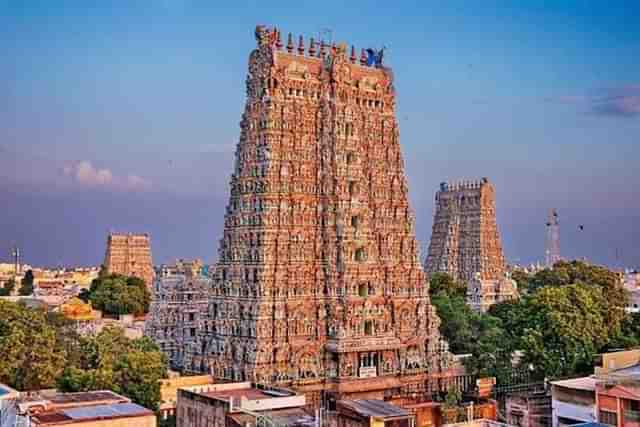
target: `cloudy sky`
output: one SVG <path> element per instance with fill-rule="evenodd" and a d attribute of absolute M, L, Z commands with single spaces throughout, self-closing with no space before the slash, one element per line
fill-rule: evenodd
<path fill-rule="evenodd" d="M 10 245 L 19 244 L 28 262 L 44 264 L 100 264 L 108 230 L 149 232 L 152 236 L 154 259 L 158 263 L 185 256 L 215 260 L 243 103 L 247 58 L 254 45 L 253 30 L 258 23 L 280 26 L 284 32 L 317 37 L 322 34 L 361 47 L 387 47 L 386 63 L 394 68 L 398 101 L 398 114 L 412 202 L 418 218 L 417 233 L 425 254 L 430 234 L 434 193 L 440 181 L 488 176 L 497 188 L 498 220 L 508 260 L 528 263 L 543 258 L 545 213 L 554 206 L 560 212 L 562 253 L 569 258 L 582 257 L 614 266 L 640 267 L 640 175 L 638 171 L 640 136 L 640 3 L 632 1 L 513 1 L 415 1 L 363 2 L 321 1 L 217 2 L 205 0 L 41 1 L 2 0 L 0 8 L 0 260 L 7 259 Z"/>

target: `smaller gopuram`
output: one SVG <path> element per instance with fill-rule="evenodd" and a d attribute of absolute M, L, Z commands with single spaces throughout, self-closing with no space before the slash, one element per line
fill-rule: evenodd
<path fill-rule="evenodd" d="M 427 273 L 443 272 L 449 274 L 456 280 L 464 281 L 468 286 L 467 297 L 468 303 L 475 309 L 484 311 L 492 304 L 517 297 L 516 283 L 506 275 L 505 262 L 496 220 L 495 189 L 486 177 L 476 181 L 467 181 L 452 183 L 441 183 L 440 188 L 435 197 L 435 209 L 431 240 L 425 265 Z"/>
<path fill-rule="evenodd" d="M 104 266 L 109 273 L 114 273 L 129 276 L 135 276 L 144 280 L 149 289 L 153 286 L 154 273 L 152 261 L 150 238 L 149 234 L 135 234 L 129 233 L 125 234 L 115 233 L 110 233 L 107 240 L 107 246 L 105 255 Z"/>
<path fill-rule="evenodd" d="M 201 333 L 206 327 L 209 291 L 211 287 L 211 281 L 208 277 L 191 274 L 191 270 L 187 270 L 182 274 L 176 274 L 165 277 L 160 277 L 156 280 L 153 288 L 149 314 L 145 322 L 145 336 L 152 338 L 166 355 L 172 369 L 183 371 L 185 367 L 185 357 L 190 361 L 190 355 L 197 351 L 193 346 L 197 346 L 201 338 Z"/>

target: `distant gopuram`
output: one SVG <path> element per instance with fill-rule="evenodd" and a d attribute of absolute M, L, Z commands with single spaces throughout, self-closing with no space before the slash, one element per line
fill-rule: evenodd
<path fill-rule="evenodd" d="M 441 386 L 445 390 L 451 356 L 438 331 L 439 321 L 431 304 L 414 231 L 414 217 L 409 205 L 395 109 L 396 102 L 391 70 L 382 65 L 382 51 L 362 50 L 358 58 L 355 48 L 300 39 L 295 44 L 290 34 L 283 44 L 279 30 L 256 27 L 257 48 L 250 54 L 246 84 L 247 97 L 230 185 L 230 196 L 225 215 L 224 232 L 219 244 L 219 260 L 214 270 L 209 324 L 205 326 L 202 353 L 193 355 L 190 363 L 193 371 L 208 371 L 219 378 L 292 386 L 317 402 L 322 390 L 337 398 L 347 394 L 378 398 Z"/>
<path fill-rule="evenodd" d="M 440 188 L 435 197 L 436 202 L 432 232 L 425 268 L 428 273 L 443 272 L 450 274 L 454 279 L 463 281 L 468 284 L 467 301 L 473 308 L 484 311 L 492 304 L 507 299 L 515 298 L 518 294 L 515 284 L 506 273 L 504 256 L 496 221 L 495 189 L 486 177 L 478 181 L 466 181 L 454 183 L 441 183 Z"/>
<path fill-rule="evenodd" d="M 130 233 L 126 234 L 110 233 L 107 240 L 107 245 L 104 262 L 104 266 L 109 273 L 115 273 L 130 276 L 135 276 L 144 280 L 147 287 L 151 288 L 153 285 L 154 274 L 150 244 L 150 238 L 148 234 L 134 234 Z"/>

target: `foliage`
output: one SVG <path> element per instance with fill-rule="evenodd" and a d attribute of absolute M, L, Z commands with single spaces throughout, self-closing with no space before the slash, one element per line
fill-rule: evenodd
<path fill-rule="evenodd" d="M 594 355 L 611 348 L 625 348 L 640 344 L 640 314 L 629 315 L 623 310 L 628 298 L 617 274 L 604 268 L 577 261 L 556 263 L 553 268 L 541 271 L 531 276 L 524 274 L 514 278 L 522 288 L 529 289 L 519 300 L 503 302 L 495 305 L 486 313 L 473 312 L 465 303 L 464 298 L 452 291 L 450 286 L 441 286 L 431 299 L 442 321 L 440 331 L 449 342 L 451 350 L 455 353 L 471 353 L 472 357 L 466 359 L 467 368 L 481 376 L 496 376 L 499 383 L 513 373 L 512 359 L 513 351 L 522 351 L 521 366 L 538 379 L 592 373 Z"/>
<path fill-rule="evenodd" d="M 94 308 L 103 311 L 104 313 L 117 315 L 126 314 L 140 314 L 147 313 L 149 309 L 150 297 L 150 293 L 142 279 L 135 277 L 127 277 L 122 275 L 114 274 L 107 275 L 103 273 L 93 281 L 89 290 L 88 297 Z"/>
<path fill-rule="evenodd" d="M 127 338 L 120 327 L 108 327 L 94 337 L 81 339 L 81 356 L 75 364 L 67 367 L 57 383 L 60 390 L 67 391 L 83 391 L 109 389 L 130 397 L 133 401 L 153 410 L 157 410 L 160 399 L 160 379 L 166 375 L 166 361 L 164 356 L 150 339 L 145 337 L 133 340 Z"/>
<path fill-rule="evenodd" d="M 607 343 L 611 336 L 606 314 L 607 305 L 602 290 L 583 284 L 573 284 L 560 287 L 546 287 L 541 289 L 532 297 L 524 302 L 525 313 L 522 338 L 520 344 L 525 353 L 524 361 L 533 365 L 535 375 L 540 378 L 589 373 L 592 369 L 594 357 Z"/>
<path fill-rule="evenodd" d="M 56 378 L 61 374 L 65 364 L 66 354 L 65 349 L 59 346 L 59 331 L 49 323 L 45 312 L 41 310 L 30 309 L 20 304 L 0 301 L 0 365 L 0 382 L 5 383 L 18 390 L 28 391 L 52 387 L 55 383 Z"/>
<path fill-rule="evenodd" d="M 0 296 L 10 296 L 13 291 L 15 287 L 15 282 L 14 278 L 11 278 L 7 280 L 1 288 L 0 286 Z"/>
<path fill-rule="evenodd" d="M 456 354 L 472 354 L 471 358 L 466 359 L 467 368 L 483 376 L 505 377 L 511 369 L 510 363 L 513 341 L 509 340 L 505 330 L 500 319 L 496 317 L 474 311 L 466 304 L 465 299 L 454 291 L 454 295 L 449 294 L 445 291 L 441 291 L 431 299 L 441 320 L 440 329 L 441 334 L 447 339 L 451 351 Z"/>
<path fill-rule="evenodd" d="M 46 313 L 42 310 L 28 308 L 22 304 L 0 301 L 0 382 L 22 391 L 28 391 L 56 387 L 63 391 L 84 391 L 108 389 L 121 394 L 150 409 L 157 410 L 160 399 L 160 379 L 166 376 L 166 358 L 153 341 L 146 337 L 134 340 L 127 338 L 120 327 L 107 327 L 95 336 L 81 336 L 76 333 L 74 323 L 58 313 Z"/>
<path fill-rule="evenodd" d="M 430 287 L 429 288 L 430 295 L 434 296 L 443 293 L 451 297 L 458 296 L 465 298 L 467 289 L 466 284 L 454 280 L 450 274 L 439 272 L 437 272 L 430 275 L 429 280 Z"/>
<path fill-rule="evenodd" d="M 444 406 L 448 408 L 452 408 L 458 406 L 462 399 L 462 395 L 460 391 L 457 387 L 452 386 L 448 390 L 444 402 Z"/>
<path fill-rule="evenodd" d="M 516 269 L 511 272 L 511 278 L 516 282 L 518 289 L 521 293 L 527 293 L 529 290 L 529 283 L 532 277 L 533 276 L 520 269 Z"/>
<path fill-rule="evenodd" d="M 34 290 L 34 276 L 32 270 L 28 270 L 25 275 L 21 281 L 21 286 L 19 290 L 19 295 L 24 296 L 32 295 Z"/>

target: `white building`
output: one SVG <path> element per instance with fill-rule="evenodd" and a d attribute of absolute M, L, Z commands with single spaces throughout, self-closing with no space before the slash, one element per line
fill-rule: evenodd
<path fill-rule="evenodd" d="M 597 379 L 593 377 L 574 378 L 573 379 L 556 381 L 551 382 L 552 388 L 552 427 L 563 427 L 585 422 L 597 422 L 596 399 L 596 389 Z"/>

